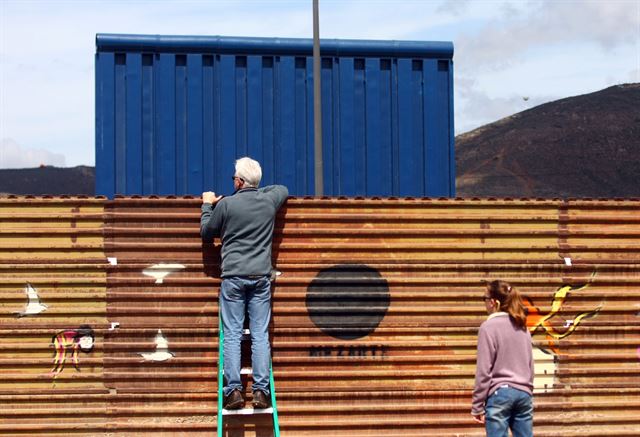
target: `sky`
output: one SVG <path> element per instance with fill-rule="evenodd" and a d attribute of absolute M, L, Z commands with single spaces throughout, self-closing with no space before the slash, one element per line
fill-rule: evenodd
<path fill-rule="evenodd" d="M 459 134 L 549 101 L 597 91 L 613 85 L 640 82 L 640 0 L 552 0 L 548 1 L 454 0 L 319 0 L 321 38 L 384 40 L 452 41 L 454 45 L 454 93 L 455 133 Z M 153 0 L 0 0 L 0 168 L 21 168 L 48 165 L 63 167 L 95 164 L 94 125 L 95 121 L 94 70 L 95 34 L 100 33 L 242 36 L 312 38 L 312 0 Z"/>

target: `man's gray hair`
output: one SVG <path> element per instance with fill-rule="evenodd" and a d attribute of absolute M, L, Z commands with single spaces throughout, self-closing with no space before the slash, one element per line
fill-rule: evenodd
<path fill-rule="evenodd" d="M 262 172 L 260 164 L 256 161 L 248 157 L 244 157 L 239 159 L 235 161 L 235 176 L 241 178 L 244 182 L 246 187 L 258 187 L 262 177 Z"/>

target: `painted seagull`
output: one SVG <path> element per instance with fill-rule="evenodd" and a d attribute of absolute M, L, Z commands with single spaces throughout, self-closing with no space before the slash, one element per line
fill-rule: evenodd
<path fill-rule="evenodd" d="M 168 341 L 159 328 L 155 337 L 156 351 L 152 353 L 139 353 L 145 361 L 150 361 L 159 362 L 168 360 L 176 355 L 168 350 Z"/>
<path fill-rule="evenodd" d="M 40 303 L 40 300 L 36 290 L 30 283 L 27 283 L 24 290 L 27 296 L 28 300 L 26 305 L 24 311 L 20 312 L 15 312 L 18 318 L 26 316 L 39 314 L 48 308 L 48 306 L 44 304 Z"/>

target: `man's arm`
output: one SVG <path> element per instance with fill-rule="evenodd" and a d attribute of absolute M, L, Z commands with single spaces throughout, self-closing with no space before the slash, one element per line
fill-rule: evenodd
<path fill-rule="evenodd" d="M 205 241 L 212 241 L 214 237 L 220 236 L 220 230 L 222 223 L 222 215 L 220 210 L 216 206 L 223 196 L 219 196 L 212 192 L 204 192 L 202 195 L 202 199 L 200 229 L 201 238 Z"/>
<path fill-rule="evenodd" d="M 273 200 L 276 206 L 276 210 L 280 208 L 287 198 L 289 194 L 287 187 L 282 185 L 271 185 L 260 189 L 264 193 L 270 196 Z"/>

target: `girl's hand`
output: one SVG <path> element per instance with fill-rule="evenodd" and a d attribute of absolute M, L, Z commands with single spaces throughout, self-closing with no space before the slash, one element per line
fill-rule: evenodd
<path fill-rule="evenodd" d="M 485 415 L 483 414 L 479 414 L 481 415 L 472 415 L 475 422 L 479 423 L 484 425 L 485 423 Z"/>

